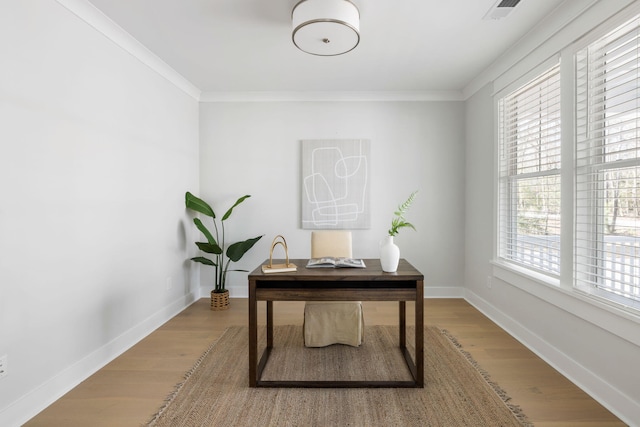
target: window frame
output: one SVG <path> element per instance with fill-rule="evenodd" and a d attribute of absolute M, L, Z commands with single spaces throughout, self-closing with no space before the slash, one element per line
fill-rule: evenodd
<path fill-rule="evenodd" d="M 544 44 L 529 54 L 526 59 L 515 64 L 494 79 L 492 83 L 494 144 L 493 191 L 493 251 L 490 263 L 493 276 L 519 289 L 551 303 L 560 305 L 566 310 L 584 318 L 603 312 L 592 309 L 603 310 L 614 315 L 616 319 L 632 320 L 635 324 L 640 321 L 640 306 L 625 298 L 611 297 L 610 293 L 575 286 L 574 273 L 576 250 L 574 243 L 577 235 L 575 225 L 578 209 L 575 196 L 577 192 L 576 165 L 577 124 L 578 117 L 577 106 L 576 69 L 577 53 L 581 50 L 630 21 L 630 17 L 640 17 L 640 2 L 623 8 L 612 14 L 607 14 L 606 8 L 599 6 L 600 13 L 592 16 L 592 26 L 579 31 L 567 30 L 563 37 L 565 44 Z M 561 60 L 562 139 L 561 200 L 562 217 L 560 275 L 556 277 L 541 273 L 530 268 L 524 268 L 500 257 L 500 185 L 499 98 L 532 80 L 559 60 Z M 628 331 L 616 327 L 616 333 L 629 339 Z M 487 287 L 491 289 L 490 276 L 487 280 Z M 608 16 L 606 20 L 599 19 L 603 14 Z"/>
<path fill-rule="evenodd" d="M 497 131 L 497 210 L 497 231 L 496 254 L 501 262 L 532 276 L 545 278 L 545 280 L 556 281 L 560 275 L 561 252 L 560 231 L 557 236 L 555 262 L 556 268 L 543 268 L 540 256 L 532 262 L 526 262 L 522 248 L 517 249 L 522 242 L 519 238 L 518 221 L 518 214 L 527 211 L 518 209 L 518 183 L 540 179 L 551 178 L 557 180 L 557 203 L 560 210 L 556 221 L 560 222 L 562 213 L 561 198 L 562 166 L 540 170 L 518 171 L 518 167 L 526 167 L 523 163 L 519 163 L 517 152 L 523 148 L 527 143 L 519 140 L 519 136 L 505 135 L 510 132 L 505 124 L 505 103 L 518 104 L 518 96 L 536 90 L 544 96 L 554 92 L 553 85 L 557 85 L 556 106 L 551 112 L 557 114 L 557 119 L 548 121 L 548 117 L 544 117 L 537 122 L 540 127 L 553 122 L 558 141 L 554 148 L 544 150 L 545 156 L 556 150 L 561 163 L 562 153 L 562 140 L 561 136 L 562 118 L 561 66 L 560 57 L 556 56 L 538 67 L 517 82 L 496 95 Z M 523 110 L 529 114 L 536 110 L 542 115 L 550 115 L 550 110 L 541 108 L 547 99 L 538 99 L 533 108 Z M 535 146 L 540 147 L 544 145 L 545 131 L 536 132 Z M 512 107 L 509 113 L 516 113 L 519 107 Z M 536 248 L 545 247 L 542 245 L 531 245 Z M 546 243 L 548 250 L 550 241 Z"/>
<path fill-rule="evenodd" d="M 608 70 L 605 50 L 597 47 L 617 32 L 621 41 L 635 31 L 635 65 L 636 83 L 634 100 L 636 107 L 622 111 L 635 117 L 636 124 L 640 116 L 640 64 L 640 14 L 635 14 L 634 18 L 610 24 L 607 31 L 601 31 L 573 51 L 574 61 L 575 94 L 574 101 L 576 110 L 575 125 L 575 178 L 573 227 L 574 231 L 572 242 L 574 247 L 572 275 L 572 286 L 577 291 L 602 301 L 636 311 L 640 309 L 640 280 L 636 275 L 635 283 L 626 283 L 621 279 L 606 278 L 608 272 L 624 276 L 624 272 L 616 270 L 615 252 L 611 252 L 607 239 L 605 206 L 609 190 L 605 184 L 612 180 L 604 175 L 608 172 L 618 170 L 634 170 L 636 187 L 640 179 L 640 145 L 637 141 L 640 137 L 640 124 L 635 125 L 636 137 L 635 157 L 620 159 L 606 158 L 616 152 L 607 152 L 611 130 L 615 126 L 607 124 L 607 111 L 615 109 L 607 107 L 607 93 L 609 80 L 606 71 L 592 79 L 592 67 L 601 70 Z M 632 265 L 622 264 L 623 268 L 629 267 L 632 271 L 640 269 L 640 257 L 634 254 L 631 259 L 635 258 Z M 592 60 L 592 49 L 601 55 Z M 622 291 L 623 287 L 629 287 L 630 291 Z M 602 122 L 599 127 L 590 124 Z M 614 253 L 612 261 L 606 258 Z M 639 250 L 636 241 L 635 254 Z M 632 29 L 623 30 L 626 25 Z M 601 110 L 591 106 L 596 104 Z"/>

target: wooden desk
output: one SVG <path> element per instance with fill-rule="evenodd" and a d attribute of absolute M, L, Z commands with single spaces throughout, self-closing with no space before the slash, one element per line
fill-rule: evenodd
<path fill-rule="evenodd" d="M 350 268 L 323 268 L 305 269 L 306 259 L 289 260 L 298 266 L 297 272 L 263 274 L 260 266 L 248 275 L 249 289 L 249 382 L 251 387 L 329 387 L 333 388 L 360 387 L 424 387 L 424 349 L 423 286 L 424 276 L 403 258 L 396 273 L 383 273 L 378 259 L 365 259 L 366 269 Z M 262 381 L 262 373 L 273 347 L 273 301 L 341 301 L 399 301 L 399 347 L 402 352 L 413 377 L 413 381 Z M 406 347 L 406 301 L 415 301 L 415 363 Z M 267 339 L 265 350 L 258 362 L 258 336 L 257 307 L 258 301 L 266 301 L 266 319 Z"/>

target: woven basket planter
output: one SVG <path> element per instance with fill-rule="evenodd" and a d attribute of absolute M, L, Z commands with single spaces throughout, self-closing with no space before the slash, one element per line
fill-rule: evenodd
<path fill-rule="evenodd" d="M 225 290 L 224 292 L 220 293 L 215 292 L 211 290 L 211 310 L 217 311 L 226 310 L 229 308 L 229 291 Z"/>

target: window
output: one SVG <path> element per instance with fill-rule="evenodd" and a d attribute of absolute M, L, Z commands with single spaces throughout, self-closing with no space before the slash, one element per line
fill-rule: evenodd
<path fill-rule="evenodd" d="M 524 86 L 498 100 L 499 117 L 499 232 L 498 247 L 500 259 L 547 274 L 558 275 L 560 268 L 560 177 L 561 155 L 560 108 L 560 68 L 559 63 Z"/>
<path fill-rule="evenodd" d="M 576 288 L 631 306 L 640 307 L 640 53 L 640 17 L 633 19 L 576 54 L 576 167 L 574 278 Z"/>

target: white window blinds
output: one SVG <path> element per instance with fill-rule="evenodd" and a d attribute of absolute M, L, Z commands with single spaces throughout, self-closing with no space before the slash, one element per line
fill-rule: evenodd
<path fill-rule="evenodd" d="M 627 305 L 637 306 L 640 301 L 640 73 L 640 19 L 636 17 L 578 53 L 576 59 L 577 108 L 576 113 L 576 178 L 574 271 L 575 287 Z"/>
<path fill-rule="evenodd" d="M 548 274 L 559 275 L 560 263 L 560 176 L 561 154 L 560 89 L 560 68 L 557 64 L 521 88 L 499 99 L 499 176 L 499 256 L 507 261 Z"/>

